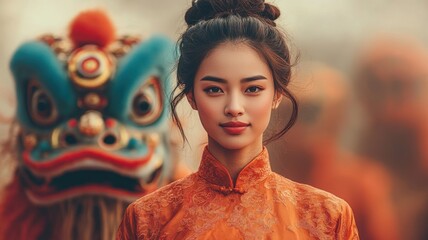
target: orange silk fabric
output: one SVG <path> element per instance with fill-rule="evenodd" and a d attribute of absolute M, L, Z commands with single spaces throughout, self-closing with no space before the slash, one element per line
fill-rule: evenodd
<path fill-rule="evenodd" d="M 200 166 L 198 171 L 185 178 L 172 183 L 138 200 L 130 205 L 118 230 L 117 239 L 270 239 L 318 239 L 322 240 L 333 239 L 345 240 L 350 239 L 359 239 L 357 229 L 352 211 L 348 204 L 343 200 L 331 194 L 307 185 L 297 183 L 283 177 L 271 171 L 267 149 L 265 149 L 241 171 L 234 186 L 231 178 L 226 168 L 205 149 Z"/>

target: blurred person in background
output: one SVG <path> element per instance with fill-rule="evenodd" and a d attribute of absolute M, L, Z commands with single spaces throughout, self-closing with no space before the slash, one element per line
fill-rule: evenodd
<path fill-rule="evenodd" d="M 428 173 L 423 170 L 422 163 L 427 160 L 428 128 L 427 108 L 428 98 L 428 61 L 426 49 L 414 40 L 402 37 L 382 36 L 371 41 L 363 48 L 357 64 L 354 82 L 356 94 L 364 114 L 362 128 L 357 142 L 356 151 L 361 154 L 377 161 L 386 167 L 393 174 L 393 190 L 394 202 L 399 214 L 400 224 L 406 231 L 404 233 L 405 239 L 426 239 L 420 233 L 422 229 L 419 223 L 423 210 L 428 204 Z"/>
<path fill-rule="evenodd" d="M 390 196 L 390 177 L 381 166 L 345 151 L 341 148 L 340 139 L 350 101 L 346 79 L 337 71 L 328 66 L 318 63 L 308 63 L 302 67 L 293 87 L 300 105 L 299 117 L 295 125 L 286 136 L 270 145 L 273 170 L 296 181 L 309 184 L 331 192 L 347 201 L 351 206 L 354 212 L 361 239 L 370 240 L 388 240 L 399 239 L 399 231 L 396 218 Z M 285 114 L 290 111 L 289 106 L 282 104 L 280 108 L 279 116 Z M 271 127 L 275 127 L 275 122 L 271 122 Z M 288 161 L 282 161 L 284 155 Z"/>

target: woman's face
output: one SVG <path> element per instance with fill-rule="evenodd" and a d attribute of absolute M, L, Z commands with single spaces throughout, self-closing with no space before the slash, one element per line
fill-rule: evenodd
<path fill-rule="evenodd" d="M 246 148 L 261 148 L 263 139 L 263 134 L 269 123 L 272 108 L 277 106 L 280 99 L 274 101 L 275 92 L 273 78 L 270 69 L 263 59 L 255 50 L 243 43 L 232 43 L 228 42 L 220 45 L 211 51 L 202 62 L 195 76 L 193 92 L 187 95 L 189 101 L 193 108 L 197 110 L 202 124 L 208 134 L 209 144 L 216 144 L 226 149 L 235 150 Z"/>

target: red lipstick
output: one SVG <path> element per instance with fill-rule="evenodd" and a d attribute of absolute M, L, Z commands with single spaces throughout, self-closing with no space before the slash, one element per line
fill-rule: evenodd
<path fill-rule="evenodd" d="M 236 121 L 232 122 L 221 123 L 219 124 L 228 134 L 235 135 L 241 134 L 250 124 Z"/>

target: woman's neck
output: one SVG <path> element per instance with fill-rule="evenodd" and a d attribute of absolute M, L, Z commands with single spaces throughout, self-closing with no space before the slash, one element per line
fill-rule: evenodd
<path fill-rule="evenodd" d="M 213 156 L 223 164 L 228 171 L 233 181 L 234 185 L 235 185 L 238 176 L 242 169 L 258 155 L 260 154 L 263 149 L 262 143 L 258 144 L 255 146 L 248 146 L 244 148 L 238 149 L 227 149 L 223 147 L 213 140 L 209 139 L 208 142 L 208 149 Z"/>

